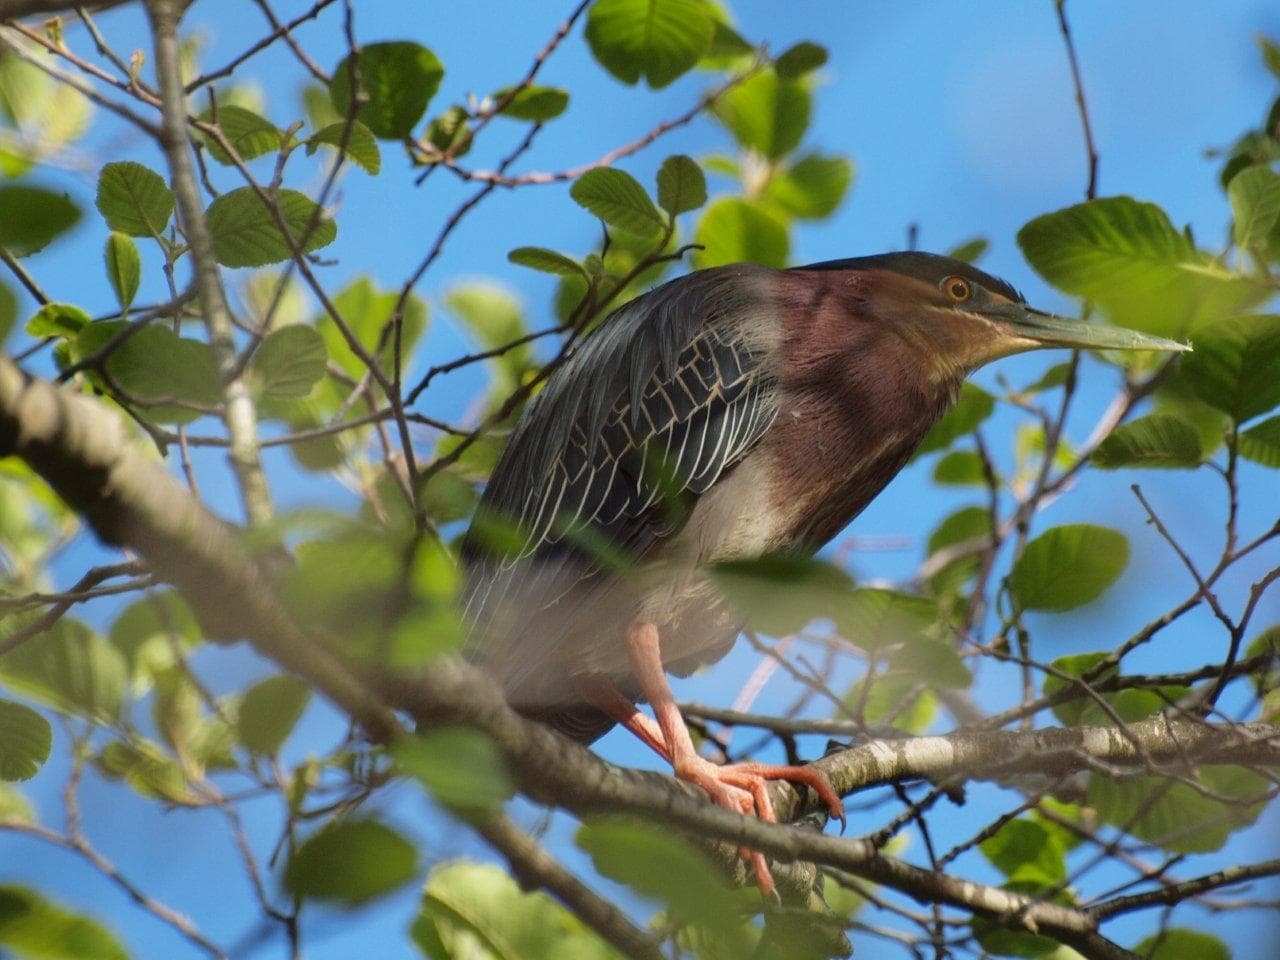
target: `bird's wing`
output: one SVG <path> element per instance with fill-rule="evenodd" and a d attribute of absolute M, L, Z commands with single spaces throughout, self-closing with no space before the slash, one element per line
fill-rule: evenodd
<path fill-rule="evenodd" d="M 529 589 L 536 589 L 539 606 L 557 605 L 556 615 L 570 621 L 573 606 L 589 600 L 613 556 L 634 560 L 683 526 L 692 503 L 755 446 L 778 413 L 774 366 L 759 329 L 770 322 L 761 268 L 739 267 L 700 272 L 660 287 L 617 310 L 550 379 L 522 418 L 490 479 L 477 516 L 507 524 L 508 537 L 487 536 L 479 519 L 462 545 L 470 572 L 468 612 L 482 628 L 506 599 L 516 595 L 528 616 Z M 504 646 L 517 638 L 481 638 L 476 642 Z"/>

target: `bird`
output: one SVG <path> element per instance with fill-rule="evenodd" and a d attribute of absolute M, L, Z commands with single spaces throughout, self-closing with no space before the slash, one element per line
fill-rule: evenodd
<path fill-rule="evenodd" d="M 554 370 L 515 424 L 461 543 L 468 656 L 495 677 L 514 709 L 588 745 L 616 724 L 623 724 L 721 807 L 774 820 L 765 785 L 778 778 L 810 786 L 843 823 L 842 803 L 829 782 L 811 767 L 743 763 L 719 765 L 697 754 L 666 675 L 685 676 L 724 657 L 745 625 L 708 576 L 708 565 L 777 553 L 812 555 L 852 521 L 904 466 L 929 430 L 956 401 L 966 376 L 991 360 L 1048 347 L 1180 351 L 1182 344 L 1127 329 L 1086 323 L 1035 310 L 1010 284 L 960 260 L 915 250 L 833 260 L 783 270 L 743 263 L 698 270 L 658 286 L 616 309 Z M 764 895 L 777 896 L 764 856 L 745 850 Z"/>

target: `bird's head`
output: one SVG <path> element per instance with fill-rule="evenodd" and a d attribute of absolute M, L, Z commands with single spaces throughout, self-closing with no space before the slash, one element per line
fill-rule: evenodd
<path fill-rule="evenodd" d="M 911 251 L 826 262 L 799 269 L 847 271 L 857 277 L 861 307 L 875 321 L 920 350 L 941 372 L 962 374 L 992 360 L 1020 352 L 1053 347 L 1128 350 L 1187 351 L 1189 346 L 1121 327 L 1090 324 L 1034 309 L 1013 286 L 958 259 Z"/>

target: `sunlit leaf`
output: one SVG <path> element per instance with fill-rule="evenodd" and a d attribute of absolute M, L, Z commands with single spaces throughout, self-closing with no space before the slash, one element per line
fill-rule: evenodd
<path fill-rule="evenodd" d="M 831 215 L 843 200 L 853 179 L 853 163 L 846 157 L 810 154 L 801 158 L 771 179 L 764 192 L 764 197 L 791 216 L 804 219 L 821 219 Z"/>
<path fill-rule="evenodd" d="M 75 305 L 71 304 L 52 302 L 42 306 L 26 324 L 25 329 L 28 334 L 35 337 L 59 336 L 69 338 L 76 336 L 91 320 L 87 312 Z"/>
<path fill-rule="evenodd" d="M 311 689 L 302 681 L 287 674 L 267 678 L 255 684 L 243 695 L 236 720 L 236 735 L 240 743 L 252 752 L 267 756 L 275 756 L 294 729 L 311 699 Z"/>
<path fill-rule="evenodd" d="M 1280 415 L 1259 423 L 1240 434 L 1238 445 L 1240 456 L 1272 468 L 1280 467 Z"/>
<path fill-rule="evenodd" d="M 248 161 L 280 149 L 282 142 L 282 132 L 269 121 L 253 111 L 240 106 L 227 104 L 219 106 L 216 117 L 216 125 L 225 140 L 241 161 Z M 201 138 L 214 159 L 221 164 L 230 165 L 234 162 L 232 155 L 215 136 L 207 133 L 200 133 Z M 206 109 L 198 118 L 209 124 L 215 124 L 214 112 Z"/>
<path fill-rule="evenodd" d="M 914 458 L 947 447 L 955 440 L 971 432 L 994 412 L 994 399 L 991 394 L 974 384 L 966 382 L 956 403 L 932 428 L 916 449 Z"/>
<path fill-rule="evenodd" d="M 393 337 L 382 338 L 384 328 L 391 324 L 399 299 L 398 291 L 381 291 L 368 276 L 361 276 L 337 293 L 331 301 L 349 331 L 368 354 L 373 355 L 380 342 L 384 344 L 377 358 L 384 369 L 391 369 L 394 348 Z M 349 374 L 358 378 L 367 372 L 364 363 L 350 347 L 334 320 L 327 312 L 321 312 L 314 325 L 324 338 L 330 358 Z M 426 304 L 418 297 L 410 296 L 402 312 L 400 337 L 402 354 L 408 354 L 426 329 L 427 315 Z"/>
<path fill-rule="evenodd" d="M 103 639 L 79 621 L 64 617 L 51 627 L 0 657 L 0 683 L 59 709 L 108 723 L 119 717 L 123 703 L 126 678 L 126 666 L 122 655 Z M 0 640 L 8 635 L 8 625 L 21 626 L 11 620 L 0 623 Z"/>
<path fill-rule="evenodd" d="M 774 69 L 764 69 L 727 91 L 713 107 L 713 112 L 733 135 L 741 146 L 754 150 L 770 160 L 778 160 L 798 146 L 809 124 L 811 105 L 811 94 L 801 83 L 781 78 Z"/>
<path fill-rule="evenodd" d="M 358 905 L 391 892 L 409 882 L 417 870 L 417 852 L 413 844 L 386 825 L 369 819 L 344 819 L 327 824 L 301 844 L 290 857 L 283 876 L 284 888 L 298 898 L 335 901 L 348 905 Z"/>
<path fill-rule="evenodd" d="M 113 933 L 95 920 L 66 910 L 33 890 L 15 885 L 1 885 L 0 890 L 0 951 L 29 960 L 128 960 L 129 955 Z"/>
<path fill-rule="evenodd" d="M 708 49 L 714 35 L 715 23 L 709 4 L 702 0 L 595 0 L 588 14 L 585 37 L 596 60 L 618 79 L 633 85 L 643 77 L 653 89 L 664 87 L 693 67 Z"/>
<path fill-rule="evenodd" d="M 220 264 L 231 267 L 261 266 L 286 260 L 293 255 L 291 246 L 268 205 L 252 187 L 242 187 L 215 198 L 206 213 L 215 256 Z M 337 235 L 337 224 L 310 198 L 296 190 L 282 189 L 274 199 L 279 215 L 300 252 L 309 252 L 331 244 Z"/>
<path fill-rule="evenodd" d="M 348 116 L 352 108 L 352 71 L 358 72 L 360 90 L 368 99 L 354 114 L 377 138 L 400 139 L 410 135 L 438 88 L 444 73 L 443 65 L 432 51 L 416 43 L 405 41 L 393 41 L 364 45 L 357 54 L 346 58 L 334 69 L 329 89 L 334 108 L 341 118 Z"/>
<path fill-rule="evenodd" d="M 1166 414 L 1153 414 L 1118 427 L 1099 445 L 1090 458 L 1094 465 L 1103 469 L 1114 469 L 1124 467 L 1147 468 L 1166 468 L 1193 467 L 1199 464 L 1203 456 L 1197 431 L 1180 418 Z"/>
<path fill-rule="evenodd" d="M 16 257 L 24 257 L 42 250 L 57 237 L 72 228 L 80 219 L 81 213 L 77 205 L 64 194 L 32 186 L 17 184 L 0 184 L 0 244 Z"/>
<path fill-rule="evenodd" d="M 976 237 L 952 248 L 946 252 L 946 256 L 972 264 L 977 263 L 990 247 L 990 241 L 984 237 Z"/>
<path fill-rule="evenodd" d="M 320 129 L 307 140 L 307 153 L 312 154 L 321 144 L 344 152 L 347 158 L 370 174 L 378 174 L 381 166 L 381 154 L 375 137 L 368 127 L 358 121 L 353 121 L 349 124 L 343 120 L 326 125 Z"/>
<path fill-rule="evenodd" d="M 777 268 L 785 267 L 789 254 L 790 244 L 787 222 L 765 204 L 737 197 L 719 197 L 707 207 L 697 226 L 695 240 L 703 248 L 694 252 L 694 265 L 700 268 L 740 262 L 751 262 Z"/>
<path fill-rule="evenodd" d="M 665 220 L 642 186 L 630 175 L 616 168 L 604 167 L 589 170 L 576 180 L 570 190 L 570 195 L 577 203 L 610 226 L 640 237 L 655 237 L 665 228 Z"/>
<path fill-rule="evenodd" d="M 583 268 L 577 261 L 564 254 L 546 248 L 526 246 L 513 249 L 508 254 L 508 260 L 512 263 L 542 272 L 563 276 L 585 275 Z"/>
<path fill-rule="evenodd" d="M 0 781 L 14 781 L 31 779 L 48 758 L 52 743 L 52 730 L 47 720 L 35 711 L 24 705 L 16 702 L 0 699 Z"/>
<path fill-rule="evenodd" d="M 99 175 L 96 200 L 96 206 L 111 229 L 136 237 L 159 236 L 168 224 L 174 209 L 174 195 L 160 175 L 141 164 L 125 161 L 106 163 Z"/>
<path fill-rule="evenodd" d="M 1072 524 L 1051 528 L 1030 542 L 1010 573 L 1009 586 L 1015 600 L 1023 610 L 1064 611 L 1091 602 L 1114 582 L 1127 565 L 1130 551 L 1128 542 L 1124 535 L 1112 529 L 1090 524 Z"/>
<path fill-rule="evenodd" d="M 603 941 L 579 919 L 543 891 L 524 892 L 507 872 L 491 864 L 451 861 L 433 869 L 424 888 L 421 909 L 411 928 L 411 938 L 430 960 L 558 960 L 621 960 L 621 955 Z"/>
<path fill-rule="evenodd" d="M 947 485 L 964 485 L 981 486 L 987 483 L 982 458 L 975 451 L 957 450 L 949 453 L 939 459 L 934 469 L 933 478 L 936 483 Z"/>
<path fill-rule="evenodd" d="M 1181 928 L 1169 928 L 1145 938 L 1134 948 L 1135 954 L 1143 960 L 1225 960 L 1231 960 L 1231 954 L 1226 944 L 1216 937 L 1204 932 Z M 1275 71 L 1280 75 L 1280 64 Z"/>
<path fill-rule="evenodd" d="M 1063 849 L 1058 846 L 1053 837 L 1045 827 L 1028 819 L 1015 819 L 1002 825 L 1000 829 L 979 844 L 979 849 L 989 862 L 1010 880 L 1032 883 L 1045 889 L 1066 880 L 1066 868 Z"/>
<path fill-rule="evenodd" d="M 1096 303 L 1118 324 L 1151 333 L 1180 336 L 1209 320 L 1235 313 L 1265 298 L 1269 291 L 1256 281 L 1226 270 L 1195 250 L 1185 235 L 1176 229 L 1158 206 L 1122 196 L 1094 200 L 1038 217 L 1022 228 L 1017 238 L 1024 255 L 1041 276 L 1058 288 Z"/>
<path fill-rule="evenodd" d="M 1280 176 L 1265 165 L 1256 165 L 1242 171 L 1229 182 L 1228 193 L 1234 219 L 1233 234 L 1235 241 L 1240 247 L 1265 253 L 1276 244 L 1274 235 L 1280 216 Z"/>

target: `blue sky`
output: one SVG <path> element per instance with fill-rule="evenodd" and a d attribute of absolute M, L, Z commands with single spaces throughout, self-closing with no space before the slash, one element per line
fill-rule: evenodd
<path fill-rule="evenodd" d="M 980 4 L 777 2 L 736 2 L 740 32 L 779 51 L 800 39 L 814 39 L 830 49 L 807 146 L 852 157 L 857 169 L 852 195 L 837 217 L 794 235 L 793 259 L 804 262 L 901 248 L 915 223 L 921 248 L 941 251 L 979 234 L 993 242 L 982 266 L 1016 284 L 1037 306 L 1073 310 L 1023 263 L 1012 237 L 1030 217 L 1083 199 L 1085 167 L 1079 123 L 1052 2 L 989 0 Z M 1135 0 L 1122 4 L 1077 1 L 1069 5 L 1100 154 L 1100 194 L 1127 193 L 1159 204 L 1210 248 L 1224 239 L 1229 215 L 1205 148 L 1224 146 L 1261 119 L 1278 90 L 1261 66 L 1252 38 L 1258 31 L 1280 37 L 1280 9 L 1271 3 Z M 256 910 L 223 826 L 215 814 L 164 813 L 90 779 L 83 794 L 87 831 L 128 874 L 186 913 L 222 944 L 236 944 Z M 596 239 L 595 226 L 559 185 L 491 196 L 461 227 L 419 288 L 433 309 L 423 366 L 457 354 L 469 341 L 440 304 L 450 286 L 470 277 L 497 278 L 522 298 L 534 327 L 551 320 L 551 281 L 506 263 L 507 250 L 528 243 L 584 253 Z M 384 1 L 358 4 L 357 33 L 362 41 L 409 38 L 432 47 L 447 70 L 436 106 L 515 81 L 566 13 L 568 5 L 488 2 L 403 4 Z M 414 268 L 444 217 L 469 190 L 442 173 L 415 190 L 397 151 L 387 146 L 381 178 L 349 171 L 339 192 L 341 235 L 323 279 L 332 290 L 365 271 L 393 288 Z M 1036 622 L 1045 655 L 1103 648 L 1187 593 L 1187 579 L 1112 479 L 1085 478 L 1042 518 L 1043 525 L 1085 518 L 1123 528 L 1134 541 L 1134 561 L 1112 594 L 1087 610 Z M 553 169 L 588 161 L 688 107 L 708 81 L 692 74 L 657 94 L 616 83 L 591 60 L 578 30 L 547 65 L 540 80 L 573 90 L 570 112 L 549 127 L 519 169 Z M 0 835 L 0 882 L 29 882 L 108 919 L 139 957 L 183 958 L 197 954 L 70 856 L 28 841 Z M 853 525 L 853 535 L 902 539 L 907 549 L 858 554 L 853 567 L 862 577 L 891 579 L 909 574 L 936 519 L 967 501 L 963 494 L 939 491 L 920 466 L 907 472 Z M 75 291 L 91 313 L 110 309 L 108 286 L 79 279 L 97 267 L 105 229 L 92 213 L 92 174 L 56 173 L 45 176 L 80 197 L 90 214 L 75 234 L 28 263 L 51 291 Z M 417 899 L 412 889 L 361 914 L 325 914 L 305 948 L 312 959 L 408 954 L 402 932 Z M 1220 484 L 1203 472 L 1194 476 L 1135 474 L 1172 528 L 1194 545 L 1216 547 L 1221 521 Z M 188 15 L 208 39 L 205 65 L 220 65 L 261 32 L 260 14 L 247 1 L 201 0 Z M 446 825 L 411 788 L 397 787 L 383 801 L 397 825 L 420 837 L 429 859 L 483 852 L 467 833 Z M 295 119 L 301 75 L 293 61 L 274 48 L 247 64 L 273 119 L 284 125 Z M 665 155 L 728 152 L 732 144 L 714 123 L 700 119 L 622 165 L 648 184 Z M 725 704 L 756 662 L 740 649 L 714 670 L 680 685 L 683 696 Z M 282 454 L 268 461 L 283 506 L 352 505 L 337 485 L 299 483 Z M 1254 913 L 1211 922 L 1241 958 L 1263 956 L 1275 926 Z M 424 397 L 425 412 L 457 418 L 484 380 L 479 370 L 445 378 Z M 264 668 L 242 652 L 211 651 L 202 662 L 218 689 L 233 689 Z M 104 160 L 126 155 L 160 168 L 160 158 L 101 119 L 86 144 Z M 1207 616 L 1191 615 L 1175 637 L 1190 663 L 1209 660 L 1221 640 Z M 336 10 L 298 32 L 301 40 L 326 69 L 341 57 Z M 1079 440 L 1106 399 L 1107 372 L 1090 364 L 1083 398 L 1068 430 Z M 1257 530 L 1275 511 L 1260 471 L 1245 469 L 1244 526 Z M 294 760 L 341 731 L 331 712 L 315 706 L 291 749 Z M 1259 858 L 1259 845 L 1278 847 L 1273 816 L 1228 847 L 1217 862 Z M 102 16 L 103 30 L 124 51 L 145 45 L 137 13 L 122 11 Z M 271 849 L 279 811 L 268 801 L 246 807 L 247 826 L 260 851 Z M 230 516 L 236 510 L 219 457 L 205 457 L 207 495 Z M 523 129 L 498 120 L 493 139 L 468 160 L 488 167 L 514 143 Z M 41 807 L 53 820 L 62 770 L 52 762 L 30 786 Z M 1023 357 L 978 375 L 989 385 L 998 371 L 1016 382 L 1034 377 L 1045 359 Z M 599 749 L 618 762 L 652 764 L 629 740 L 614 734 Z M 939 823 L 958 838 L 988 793 L 977 788 L 969 809 Z M 63 557 L 63 584 L 97 552 L 86 543 Z M 1151 920 L 1143 915 L 1108 927 L 1120 940 L 1137 940 Z M 1016 695 L 985 676 L 977 692 L 995 704 Z M 571 825 L 557 818 L 549 831 L 551 843 L 570 837 Z M 1248 571 L 1228 584 L 1226 600 L 1238 602 Z M 786 692 L 769 687 L 760 706 L 781 705 Z M 252 956 L 285 956 L 278 938 Z M 110 606 L 85 614 L 96 625 L 108 623 Z M 154 269 L 142 295 L 163 296 Z M 1274 592 L 1258 623 L 1278 619 Z M 282 19 L 307 5 L 280 2 Z M 1249 569 L 1277 564 L 1275 552 Z M 880 956 L 869 943 L 858 956 Z"/>

